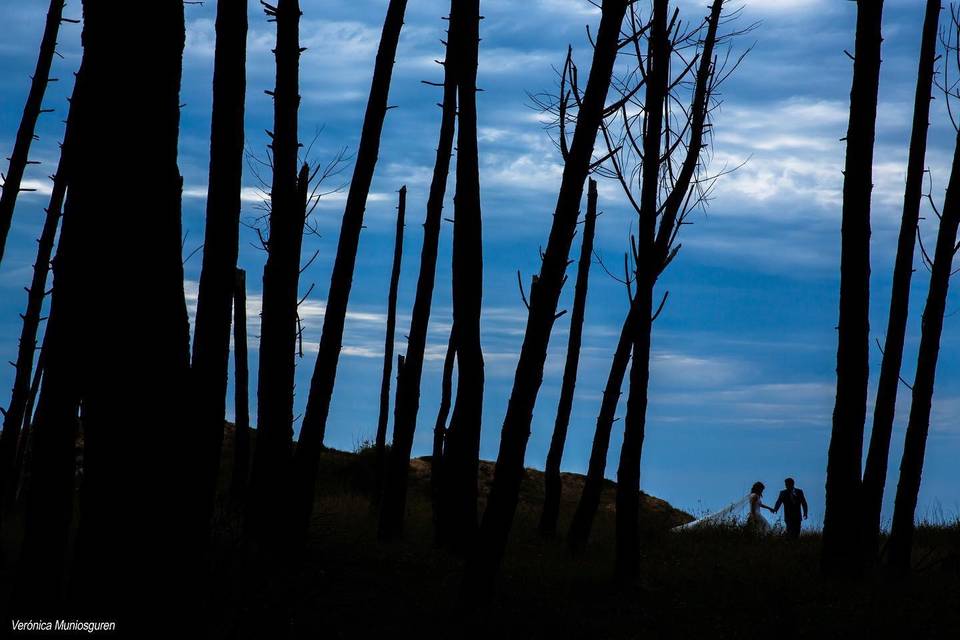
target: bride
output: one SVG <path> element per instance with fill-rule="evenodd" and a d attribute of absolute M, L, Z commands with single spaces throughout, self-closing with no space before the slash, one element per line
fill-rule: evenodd
<path fill-rule="evenodd" d="M 762 497 L 765 487 L 762 482 L 755 482 L 745 497 L 719 511 L 675 528 L 677 530 L 689 529 L 704 526 L 743 526 L 749 531 L 759 534 L 765 534 L 770 532 L 771 526 L 762 514 L 760 509 L 765 509 L 773 513 L 773 508 L 762 502 Z M 742 522 L 742 513 L 745 507 L 748 507 L 746 521 Z"/>

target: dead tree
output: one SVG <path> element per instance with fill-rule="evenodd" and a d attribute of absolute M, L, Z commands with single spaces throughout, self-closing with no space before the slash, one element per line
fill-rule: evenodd
<path fill-rule="evenodd" d="M 631 308 L 623 324 L 600 405 L 586 478 L 568 533 L 567 540 L 568 549 L 575 554 L 583 551 L 586 547 L 600 500 L 605 476 L 606 464 L 612 430 L 624 380 L 631 355 L 632 337 L 635 333 L 639 306 L 633 304 L 631 299 Z"/>
<path fill-rule="evenodd" d="M 409 461 L 419 408 L 421 377 L 435 281 L 443 202 L 445 196 L 456 123 L 457 93 L 455 43 L 459 36 L 455 27 L 459 2 L 453 0 L 451 6 L 450 27 L 448 35 L 438 144 L 424 222 L 424 239 L 421 251 L 419 272 L 403 369 L 398 369 L 392 446 L 387 462 L 384 491 L 379 517 L 378 534 L 381 539 L 393 539 L 402 532 Z"/>
<path fill-rule="evenodd" d="M 936 44 L 941 6 L 940 0 L 927 0 L 921 45 L 903 210 L 894 270 L 888 321 L 874 411 L 873 425 L 863 478 L 861 502 L 864 552 L 868 562 L 872 562 L 877 553 L 883 495 L 886 481 L 889 451 L 902 363 L 916 238 L 921 201 L 923 196 L 923 179 L 931 96 L 936 56 Z"/>
<path fill-rule="evenodd" d="M 548 242 L 544 251 L 540 273 L 530 290 L 528 320 L 503 427 L 492 490 L 484 513 L 475 551 L 468 561 L 463 596 L 467 603 L 491 593 L 508 538 L 516 508 L 533 411 L 541 383 L 550 335 L 557 316 L 557 307 L 579 211 L 585 181 L 591 166 L 596 137 L 606 106 L 605 102 L 620 44 L 619 33 L 628 2 L 624 0 L 603 0 L 588 83 L 582 97 L 572 141 L 566 156 L 564 170 Z"/>
<path fill-rule="evenodd" d="M 244 107 L 246 80 L 247 0 L 218 0 L 217 7 L 209 174 L 202 270 L 200 274 L 191 366 L 191 382 L 197 427 L 195 450 L 198 457 L 194 471 L 198 485 L 195 490 L 197 535 L 201 540 L 206 537 L 215 494 L 223 440 L 228 369 L 232 300 L 235 284 L 239 236 L 240 197 L 244 144 Z"/>
<path fill-rule="evenodd" d="M 301 13 L 298 0 L 280 0 L 276 6 L 265 5 L 267 15 L 277 24 L 276 64 L 276 86 L 273 92 L 274 108 L 274 129 L 271 135 L 272 165 L 273 171 L 270 197 L 268 255 L 263 274 L 263 285 L 258 380 L 257 444 L 254 454 L 247 513 L 247 532 L 264 552 L 273 553 L 273 540 L 286 516 L 283 506 L 289 491 L 289 469 L 291 464 L 298 291 L 302 242 L 306 213 L 305 194 L 308 175 L 304 165 L 298 177 L 298 156 L 299 60 L 301 51 L 299 43 L 299 24 Z"/>
<path fill-rule="evenodd" d="M 320 343 L 293 465 L 294 474 L 292 523 L 295 540 L 301 540 L 306 533 L 312 511 L 319 456 L 323 444 L 326 425 L 342 343 L 345 320 L 366 204 L 378 157 L 381 134 L 388 107 L 388 96 L 394 61 L 406 7 L 406 0 L 390 0 L 379 45 L 355 166 L 347 198 L 325 311 Z"/>
<path fill-rule="evenodd" d="M 724 0 L 713 0 L 708 17 L 691 29 L 679 20 L 679 10 L 670 11 L 668 0 L 655 0 L 649 22 L 642 22 L 633 6 L 630 10 L 629 41 L 633 42 L 636 61 L 617 85 L 621 98 L 601 128 L 608 152 L 602 159 L 610 164 L 600 172 L 617 180 L 638 217 L 638 235 L 631 239 L 634 292 L 605 393 L 592 457 L 593 477 L 578 509 L 571 546 L 576 550 L 585 544 L 598 497 L 611 421 L 630 350 L 633 354 L 617 486 L 616 573 L 620 579 L 631 579 L 637 571 L 639 552 L 639 481 L 649 388 L 652 327 L 666 300 L 666 293 L 659 307 L 654 307 L 654 293 L 659 277 L 679 253 L 678 233 L 692 211 L 703 205 L 717 176 L 706 176 L 707 149 L 712 130 L 710 118 L 718 85 L 736 68 L 742 58 L 716 55 L 716 48 L 742 31 L 719 35 L 719 26 L 723 21 Z M 646 90 L 642 104 L 634 97 L 642 87 Z M 645 55 L 640 43 L 645 37 L 647 44 Z M 684 97 L 684 87 L 692 87 Z"/>
<path fill-rule="evenodd" d="M 399 191 L 399 196 L 394 253 L 389 287 L 383 370 L 380 393 L 380 404 L 375 444 L 376 452 L 376 474 L 375 499 L 379 499 L 382 492 L 386 444 L 386 435 L 389 417 L 390 392 L 395 336 L 397 298 L 402 256 L 403 236 L 407 192 L 405 184 Z"/>
<path fill-rule="evenodd" d="M 34 613 L 63 602 L 62 584 L 69 532 L 74 508 L 73 448 L 80 400 L 80 364 L 84 356 L 82 348 L 85 341 L 79 324 L 83 314 L 82 274 L 85 237 L 83 189 L 76 191 L 71 185 L 64 205 L 63 220 L 55 257 L 51 264 L 53 275 L 53 288 L 42 352 L 43 384 L 37 397 L 35 413 L 29 427 L 29 442 L 26 433 L 21 438 L 23 453 L 22 469 L 21 491 L 24 507 L 24 531 L 22 546 L 17 564 L 12 609 L 18 613 Z M 90 119 L 88 98 L 84 88 L 86 55 L 77 75 L 71 103 L 68 128 L 58 171 L 59 177 L 67 185 L 69 148 L 78 157 L 89 140 L 89 129 L 83 126 Z"/>
<path fill-rule="evenodd" d="M 235 272 L 235 280 L 233 296 L 233 321 L 235 377 L 234 381 L 235 425 L 233 474 L 231 481 L 231 494 L 236 501 L 241 502 L 246 493 L 249 473 L 250 449 L 249 401 L 248 394 L 249 380 L 247 338 L 246 291 L 245 270 L 237 268 Z"/>
<path fill-rule="evenodd" d="M 953 260 L 957 250 L 957 235 L 960 224 L 960 129 L 958 129 L 950 177 L 942 209 L 935 251 L 932 262 L 924 255 L 930 269 L 930 283 L 922 317 L 921 337 L 912 394 L 912 399 L 901 462 L 890 536 L 887 547 L 889 566 L 894 574 L 903 576 L 910 571 L 915 516 L 929 428 L 937 365 Z M 946 43 L 949 53 L 960 51 L 960 15 L 952 8 L 951 15 L 953 37 Z M 958 98 L 956 92 L 946 98 Z M 948 83 L 949 91 L 956 91 Z"/>
<path fill-rule="evenodd" d="M 17 468 L 16 461 L 18 443 L 30 400 L 38 333 L 40 324 L 51 260 L 67 187 L 68 164 L 67 149 L 71 135 L 70 126 L 71 118 L 69 114 L 60 159 L 56 172 L 51 178 L 53 185 L 38 246 L 31 284 L 27 290 L 28 298 L 25 313 L 21 316 L 23 322 L 20 336 L 14 383 L 8 408 L 3 413 L 3 430 L 0 434 L 0 519 L 10 506 L 16 489 Z"/>
<path fill-rule="evenodd" d="M 589 183 L 586 213 L 571 316 L 569 337 L 556 419 L 545 466 L 545 496 L 539 526 L 539 534 L 550 537 L 555 535 L 559 513 L 561 494 L 561 483 L 560 468 L 572 407 L 578 369 L 590 266 L 592 258 L 594 233 L 597 214 L 597 183 L 591 178 Z"/>
<path fill-rule="evenodd" d="M 441 488 L 441 542 L 447 542 L 455 550 L 464 551 L 472 542 L 477 526 L 478 470 L 484 382 L 484 367 L 480 330 L 482 294 L 482 230 L 477 129 L 476 85 L 478 62 L 480 11 L 479 0 L 463 1 L 459 15 L 462 25 L 457 41 L 458 115 L 456 184 L 452 266 L 453 330 L 456 336 L 457 390 L 449 428 L 446 435 L 443 458 L 444 472 Z"/>
<path fill-rule="evenodd" d="M 843 191 L 836 397 L 828 456 L 821 568 L 826 574 L 857 573 L 863 555 L 859 546 L 860 530 L 861 469 L 869 368 L 870 213 L 872 182 L 872 167 L 881 56 L 882 0 L 858 0 L 856 37 Z"/>
<path fill-rule="evenodd" d="M 433 433 L 430 482 L 431 486 L 431 501 L 435 540 L 438 544 L 441 540 L 441 525 L 439 520 L 442 507 L 440 503 L 441 496 L 443 465 L 443 451 L 452 396 L 453 374 L 456 356 L 455 334 L 451 331 L 444 360 L 441 383 L 441 395 L 438 413 Z"/>
<path fill-rule="evenodd" d="M 71 160 L 61 238 L 54 266 L 54 289 L 48 333 L 43 387 L 34 422 L 33 473 L 28 508 L 27 538 L 37 537 L 24 548 L 23 570 L 59 583 L 60 572 L 37 572 L 37 554 L 45 551 L 62 558 L 69 520 L 74 492 L 74 438 L 78 405 L 83 407 L 84 471 L 71 585 L 72 608 L 125 625 L 151 620 L 160 635 L 171 630 L 159 611 L 191 609 L 175 582 L 194 583 L 196 567 L 186 566 L 183 511 L 188 489 L 181 477 L 168 471 L 185 467 L 187 381 L 189 370 L 189 329 L 183 287 L 180 208 L 182 181 L 177 164 L 182 57 L 185 35 L 183 5 L 178 2 L 124 5 L 124 16 L 133 24 L 150 24 L 146 30 L 116 28 L 116 4 L 84 1 L 83 63 L 78 85 L 84 94 L 74 98 L 76 146 L 70 145 Z M 137 156 L 130 160 L 128 131 L 137 131 Z M 150 82 L 123 82 L 132 77 L 150 78 Z M 136 50 L 151 51 L 148 57 L 129 55 Z M 149 184 L 150 198 L 143 198 L 145 179 Z"/>
<path fill-rule="evenodd" d="M 38 164 L 27 160 L 31 144 L 35 137 L 36 124 L 41 113 L 52 110 L 42 108 L 42 103 L 47 85 L 58 79 L 50 77 L 53 58 L 56 52 L 57 38 L 64 7 L 64 0 L 51 0 L 48 11 L 36 66 L 31 82 L 31 86 L 24 108 L 7 171 L 3 178 L 2 192 L 0 192 L 0 262 L 2 262 L 6 241 L 11 225 L 17 197 L 22 190 L 33 191 L 21 188 L 24 173 L 28 164 Z"/>

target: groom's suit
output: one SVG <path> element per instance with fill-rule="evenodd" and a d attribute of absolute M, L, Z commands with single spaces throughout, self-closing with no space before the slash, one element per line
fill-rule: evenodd
<path fill-rule="evenodd" d="M 799 536 L 801 528 L 801 517 L 806 517 L 808 512 L 808 506 L 802 490 L 798 488 L 785 489 L 780 492 L 777 500 L 774 506 L 774 511 L 777 511 L 782 504 L 784 511 L 784 519 L 788 535 L 795 538 Z"/>

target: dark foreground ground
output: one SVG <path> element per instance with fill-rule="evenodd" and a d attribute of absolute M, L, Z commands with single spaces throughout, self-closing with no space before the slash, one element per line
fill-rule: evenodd
<path fill-rule="evenodd" d="M 259 625 L 269 619 L 270 637 L 337 638 L 392 637 L 585 638 L 960 638 L 960 526 L 925 526 L 917 533 L 916 576 L 907 582 L 893 582 L 877 576 L 858 583 L 824 581 L 818 574 L 819 536 L 809 535 L 796 542 L 777 537 L 757 539 L 734 529 L 673 533 L 668 528 L 691 517 L 654 498 L 645 498 L 642 578 L 630 588 L 616 588 L 611 580 L 614 523 L 612 483 L 607 487 L 588 553 L 576 559 L 568 556 L 563 537 L 582 484 L 582 476 L 565 475 L 559 540 L 544 541 L 535 533 L 542 493 L 542 474 L 528 471 L 495 603 L 469 615 L 456 612 L 462 560 L 433 547 L 426 461 L 414 460 L 405 540 L 384 546 L 376 541 L 376 519 L 369 500 L 372 454 L 325 453 L 309 557 L 290 575 L 252 594 L 235 573 L 241 562 L 235 521 L 226 508 L 218 525 L 218 579 L 211 607 L 211 637 L 260 638 L 267 630 Z M 493 465 L 485 464 L 481 471 L 481 487 L 488 482 Z"/>
<path fill-rule="evenodd" d="M 818 573 L 819 536 L 809 534 L 796 542 L 773 536 L 760 540 L 739 530 L 714 529 L 677 533 L 668 529 L 691 518 L 663 501 L 644 495 L 642 516 L 643 550 L 641 579 L 629 587 L 616 587 L 611 579 L 614 551 L 613 483 L 608 483 L 587 553 L 574 559 L 567 553 L 564 538 L 584 477 L 565 473 L 559 539 L 545 541 L 535 533 L 542 499 L 542 473 L 529 469 L 494 603 L 467 614 L 457 605 L 463 560 L 432 545 L 428 461 L 413 460 L 405 539 L 388 545 L 376 541 L 376 515 L 369 502 L 373 466 L 372 450 L 364 449 L 356 453 L 324 452 L 308 553 L 288 570 L 251 580 L 251 559 L 240 543 L 241 514 L 225 498 L 216 511 L 211 590 L 204 606 L 205 628 L 185 630 L 183 636 L 245 640 L 403 638 L 650 638 L 904 638 L 960 638 L 960 524 L 921 527 L 918 531 L 914 578 L 899 583 L 877 575 L 856 583 L 823 580 Z M 0 569 L 0 597 L 9 598 L 9 562 Z M 228 427 L 223 479 L 229 478 L 232 434 Z M 493 465 L 482 463 L 480 485 L 483 493 L 488 487 Z M 4 539 L 4 557 L 13 560 L 17 540 Z"/>

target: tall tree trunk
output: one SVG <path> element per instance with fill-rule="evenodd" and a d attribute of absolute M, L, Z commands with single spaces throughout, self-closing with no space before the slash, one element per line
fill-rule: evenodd
<path fill-rule="evenodd" d="M 872 562 L 877 555 L 883 496 L 886 481 L 889 451 L 902 363 L 918 220 L 923 191 L 923 178 L 925 157 L 941 0 L 927 0 L 921 45 L 904 201 L 893 280 L 887 330 L 875 403 L 873 425 L 864 473 L 861 502 L 864 552 L 868 562 Z"/>
<path fill-rule="evenodd" d="M 235 272 L 235 280 L 233 298 L 233 316 L 235 382 L 234 380 L 235 420 L 234 460 L 231 484 L 231 494 L 238 503 L 243 499 L 246 493 L 249 474 L 250 450 L 249 400 L 248 396 L 249 382 L 247 336 L 246 291 L 245 270 L 237 268 Z"/>
<path fill-rule="evenodd" d="M 553 537 L 556 531 L 561 495 L 561 483 L 560 468 L 572 407 L 578 369 L 590 266 L 592 258 L 594 233 L 597 214 L 597 183 L 590 177 L 588 190 L 587 211 L 584 222 L 583 236 L 574 295 L 566 357 L 556 418 L 545 467 L 545 498 L 538 529 L 541 535 Z"/>
<path fill-rule="evenodd" d="M 51 79 L 50 73 L 64 6 L 64 0 L 51 0 L 49 7 L 36 65 L 27 99 L 24 108 L 7 171 L 3 177 L 3 187 L 0 193 L 0 262 L 2 262 L 7 238 L 11 225 L 17 198 L 21 190 L 22 180 L 26 167 L 30 163 L 28 156 L 31 144 L 35 136 L 35 130 L 39 115 L 43 112 L 42 103 L 46 88 Z"/>
<path fill-rule="evenodd" d="M 926 443 L 929 427 L 936 371 L 953 258 L 956 252 L 957 234 L 960 223 L 960 136 L 958 134 L 949 182 L 942 211 L 928 293 L 922 319 L 922 329 L 912 396 L 912 401 L 900 468 L 893 519 L 888 547 L 888 563 L 895 573 L 901 575 L 909 572 L 910 566 L 915 513 L 921 482 Z"/>
<path fill-rule="evenodd" d="M 640 463 L 645 432 L 653 306 L 653 291 L 659 268 L 653 251 L 655 244 L 661 162 L 648 159 L 660 159 L 663 139 L 663 115 L 669 88 L 669 72 L 672 53 L 668 30 L 668 0 L 654 0 L 647 59 L 645 113 L 643 142 L 644 162 L 642 167 L 640 209 L 636 255 L 640 256 L 636 266 L 636 331 L 633 337 L 630 383 L 624 426 L 624 436 L 617 476 L 616 507 L 616 574 L 622 579 L 634 577 L 638 568 L 639 552 L 638 530 Z"/>
<path fill-rule="evenodd" d="M 392 447 L 387 464 L 386 479 L 379 519 L 378 535 L 383 539 L 395 538 L 402 531 L 409 460 L 419 407 L 421 376 L 435 280 L 441 220 L 456 123 L 457 84 L 456 79 L 455 42 L 460 36 L 456 30 L 458 1 L 453 0 L 451 7 L 450 26 L 447 41 L 447 53 L 444 68 L 444 89 L 438 143 L 424 222 L 424 239 L 421 251 L 419 272 L 403 369 L 398 371 Z"/>
<path fill-rule="evenodd" d="M 579 553 L 584 550 L 589 538 L 594 518 L 598 508 L 603 485 L 610 439 L 624 379 L 631 356 L 631 352 L 639 311 L 639 305 L 634 298 L 623 325 L 604 390 L 597 421 L 585 483 L 568 534 L 567 543 L 571 552 Z"/>
<path fill-rule="evenodd" d="M 490 594 L 506 545 L 516 507 L 533 410 L 542 380 L 544 364 L 577 220 L 583 190 L 604 108 L 618 47 L 620 29 L 627 6 L 626 0 L 602 0 L 600 27 L 597 33 L 590 73 L 577 116 L 577 122 L 565 166 L 550 233 L 539 276 L 531 288 L 529 298 L 530 306 L 527 325 L 501 435 L 501 440 L 492 489 L 480 528 L 477 548 L 468 563 L 464 583 L 464 599 L 468 602 Z"/>
<path fill-rule="evenodd" d="M 12 497 L 7 506 L 8 510 L 18 510 L 23 508 L 25 493 L 25 487 L 29 480 L 29 467 L 34 409 L 39 392 L 44 370 L 44 352 L 47 348 L 46 332 L 44 338 L 37 361 L 27 401 L 20 435 L 18 439 L 16 454 L 12 475 L 14 485 L 10 490 Z"/>
<path fill-rule="evenodd" d="M 244 113 L 246 81 L 247 0 L 218 0 L 217 8 L 210 149 L 209 178 L 202 268 L 199 283 L 191 372 L 193 403 L 197 428 L 195 451 L 197 457 L 195 474 L 196 521 L 198 540 L 202 542 L 209 536 L 209 521 L 214 500 L 222 450 L 228 372 L 232 298 L 234 294 L 239 235 L 240 197 L 244 147 Z"/>
<path fill-rule="evenodd" d="M 263 290 L 259 354 L 257 440 L 254 456 L 247 516 L 248 533 L 260 546 L 261 551 L 275 552 L 274 539 L 285 516 L 283 505 L 289 491 L 289 470 L 291 461 L 298 290 L 305 208 L 299 193 L 306 186 L 299 184 L 297 170 L 298 157 L 299 59 L 299 22 L 301 14 L 298 0 L 280 0 L 274 10 L 267 8 L 268 15 L 274 18 L 277 26 L 276 67 L 276 86 L 274 92 L 274 129 L 272 137 L 273 167 L 268 255 L 263 274 Z"/>
<path fill-rule="evenodd" d="M 385 18 L 352 179 L 348 193 L 324 316 L 323 330 L 294 461 L 293 514 L 294 539 L 302 539 L 306 532 L 312 510 L 319 455 L 322 448 L 342 343 L 346 315 L 366 203 L 378 158 L 381 134 L 388 107 L 387 103 L 393 67 L 407 2 L 403 0 L 390 0 Z"/>
<path fill-rule="evenodd" d="M 441 527 L 446 529 L 447 542 L 457 551 L 463 551 L 471 544 L 477 528 L 477 486 L 484 380 L 484 365 L 481 345 L 480 324 L 482 297 L 482 225 L 477 134 L 476 82 L 478 65 L 480 0 L 465 0 L 459 17 L 462 27 L 457 60 L 459 120 L 457 136 L 457 155 L 454 229 L 452 267 L 453 331 L 457 337 L 457 391 L 444 451 L 444 473 L 441 491 Z"/>
<path fill-rule="evenodd" d="M 858 573 L 863 553 L 859 549 L 861 468 L 869 368 L 870 212 L 872 184 L 872 167 L 878 93 L 881 47 L 882 0 L 858 0 L 855 54 L 844 176 L 837 365 L 837 389 L 827 467 L 826 491 L 821 568 L 827 574 Z"/>
<path fill-rule="evenodd" d="M 79 291 L 84 309 L 98 309 L 98 314 L 81 313 L 79 325 L 84 445 L 84 474 L 72 585 L 76 608 L 96 619 L 116 619 L 119 627 L 149 622 L 156 634 L 171 633 L 176 621 L 166 621 L 162 612 L 183 611 L 188 620 L 195 611 L 182 586 L 196 582 L 199 567 L 191 566 L 184 509 L 191 488 L 184 477 L 169 470 L 185 468 L 189 461 L 185 443 L 191 442 L 188 425 L 189 327 L 183 288 L 181 209 L 182 179 L 177 165 L 182 59 L 185 35 L 183 4 L 177 0 L 146 5 L 88 0 L 84 4 L 84 91 L 97 98 L 84 106 L 79 128 L 83 133 L 68 183 L 68 201 L 74 200 L 83 242 L 73 246 L 79 252 Z M 150 24 L 147 30 L 116 29 L 115 19 L 121 9 L 131 24 Z M 128 131 L 137 131 L 137 162 L 124 161 L 129 149 Z M 130 51 L 150 51 L 150 57 L 130 56 Z M 150 198 L 142 197 L 145 180 L 150 184 Z M 149 78 L 149 82 L 126 82 L 131 77 Z M 72 223 L 69 205 L 63 223 Z M 48 368 L 45 388 L 53 371 Z"/>
<path fill-rule="evenodd" d="M 23 542 L 17 567 L 12 605 L 14 613 L 32 615 L 62 610 L 62 587 L 69 528 L 72 520 L 74 487 L 73 449 L 77 425 L 84 338 L 80 326 L 83 310 L 81 286 L 86 212 L 83 207 L 82 192 L 76 194 L 70 185 L 64 208 L 63 222 L 55 258 L 52 262 L 53 289 L 42 351 L 43 383 L 37 398 L 36 411 L 28 431 L 21 438 L 24 450 L 22 465 L 21 493 L 25 509 Z M 71 153 L 80 156 L 90 134 L 84 123 L 89 119 L 85 84 L 86 57 L 77 75 L 58 177 L 64 185 L 71 184 L 69 157 Z"/>
<path fill-rule="evenodd" d="M 68 171 L 66 150 L 69 143 L 71 118 L 69 114 L 60 159 L 56 172 L 52 177 L 53 186 L 47 209 L 44 223 L 38 242 L 37 256 L 33 268 L 33 276 L 28 292 L 28 299 L 21 330 L 14 383 L 9 406 L 4 413 L 3 430 L 0 434 L 0 519 L 10 506 L 16 487 L 16 449 L 30 399 L 34 359 L 37 348 L 37 340 L 51 259 L 66 192 Z"/>
<path fill-rule="evenodd" d="M 434 429 L 431 460 L 431 474 L 430 478 L 432 515 L 434 530 L 435 542 L 440 543 L 442 539 L 441 525 L 440 521 L 443 464 L 443 453 L 447 427 L 447 421 L 451 405 L 453 374 L 456 356 L 456 349 L 455 334 L 451 331 L 444 360 L 441 383 L 441 397 Z"/>
<path fill-rule="evenodd" d="M 390 392 L 395 336 L 397 298 L 402 256 L 403 236 L 407 192 L 405 184 L 399 191 L 399 198 L 394 252 L 388 296 L 388 302 L 383 371 L 381 383 L 379 413 L 375 444 L 376 450 L 376 470 L 375 499 L 378 500 L 382 492 L 385 461 L 386 435 L 389 417 Z"/>

